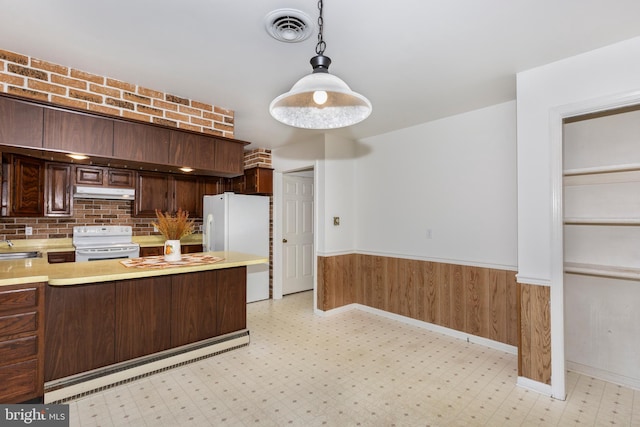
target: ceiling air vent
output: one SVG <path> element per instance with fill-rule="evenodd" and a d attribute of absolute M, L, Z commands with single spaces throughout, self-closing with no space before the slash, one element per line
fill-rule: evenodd
<path fill-rule="evenodd" d="M 278 9 L 269 13 L 265 18 L 265 24 L 267 32 L 276 40 L 289 43 L 300 42 L 307 39 L 311 34 L 313 30 L 313 26 L 308 15 L 301 11 L 293 9 Z"/>

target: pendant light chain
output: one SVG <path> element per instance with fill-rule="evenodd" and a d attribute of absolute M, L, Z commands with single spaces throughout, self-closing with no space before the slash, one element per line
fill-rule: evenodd
<path fill-rule="evenodd" d="M 326 47 L 326 44 L 323 39 L 323 1 L 319 0 L 318 3 L 319 14 L 318 21 L 318 26 L 319 30 L 318 37 L 318 42 L 316 46 L 316 55 L 323 55 L 324 51 Z"/>

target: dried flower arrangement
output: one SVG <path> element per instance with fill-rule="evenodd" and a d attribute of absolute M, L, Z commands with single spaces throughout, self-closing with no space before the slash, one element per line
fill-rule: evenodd
<path fill-rule="evenodd" d="M 156 222 L 152 222 L 151 225 L 156 227 L 166 240 L 179 240 L 183 237 L 192 234 L 194 231 L 194 221 L 189 219 L 189 215 L 187 211 L 183 211 L 182 209 L 178 209 L 175 216 L 173 216 L 167 212 L 163 214 L 162 212 L 156 209 L 155 211 L 158 221 Z"/>

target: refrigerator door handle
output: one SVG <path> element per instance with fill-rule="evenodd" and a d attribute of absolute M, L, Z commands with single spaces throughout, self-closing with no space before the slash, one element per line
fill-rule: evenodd
<path fill-rule="evenodd" d="M 205 228 L 205 232 L 202 237 L 206 241 L 202 243 L 206 246 L 206 251 L 214 251 L 213 238 L 213 226 L 214 220 L 212 214 L 208 214 L 206 219 Z"/>

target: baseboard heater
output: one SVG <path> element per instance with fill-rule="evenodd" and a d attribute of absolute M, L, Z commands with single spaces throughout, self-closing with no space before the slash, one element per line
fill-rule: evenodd
<path fill-rule="evenodd" d="M 71 400 L 163 371 L 210 357 L 248 345 L 250 341 L 250 334 L 248 330 L 244 330 L 171 349 L 101 368 L 67 377 L 46 382 L 44 386 L 44 404 L 61 403 Z"/>

